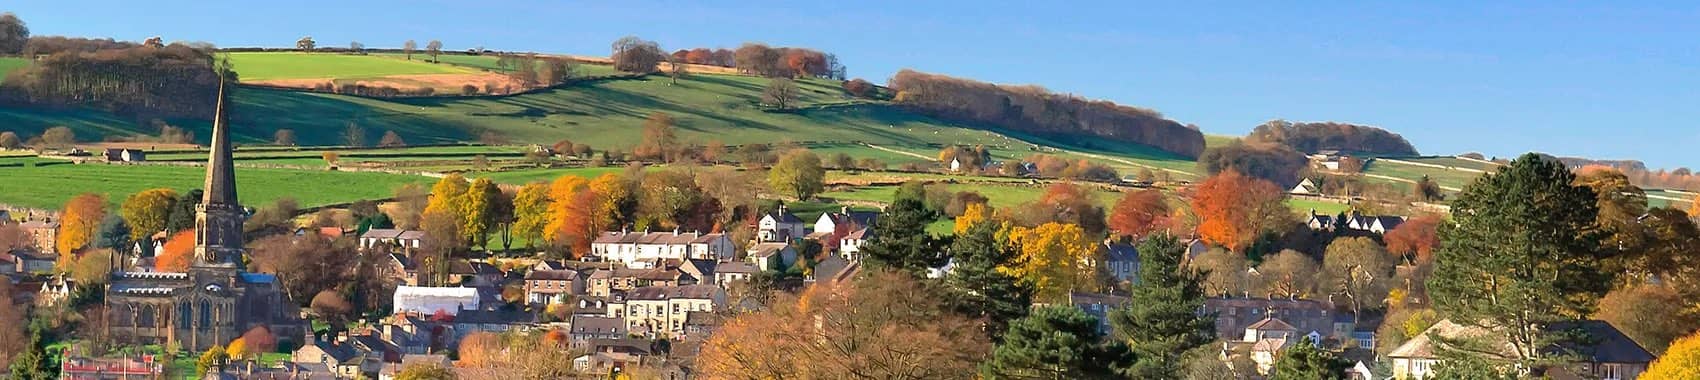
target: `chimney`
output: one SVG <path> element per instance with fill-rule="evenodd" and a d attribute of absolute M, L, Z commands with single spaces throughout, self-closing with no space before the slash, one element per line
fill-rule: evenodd
<path fill-rule="evenodd" d="M 849 210 L 847 205 L 842 205 L 841 208 L 841 212 L 839 213 L 847 215 L 849 214 Z"/>

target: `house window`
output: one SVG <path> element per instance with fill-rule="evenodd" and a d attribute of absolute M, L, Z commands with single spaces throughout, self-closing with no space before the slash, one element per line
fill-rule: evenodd
<path fill-rule="evenodd" d="M 1623 377 L 1623 369 L 1621 364 L 1609 364 L 1601 364 L 1599 374 L 1601 379 L 1606 380 L 1621 380 Z"/>
<path fill-rule="evenodd" d="M 1431 361 L 1427 360 L 1412 360 L 1412 375 L 1419 378 L 1426 377 L 1429 372 Z"/>

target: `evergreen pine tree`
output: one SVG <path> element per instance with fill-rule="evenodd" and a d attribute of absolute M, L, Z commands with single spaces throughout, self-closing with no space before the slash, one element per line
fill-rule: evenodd
<path fill-rule="evenodd" d="M 1321 380 L 1346 379 L 1346 370 L 1352 365 L 1347 361 L 1339 358 L 1332 353 L 1318 348 L 1309 337 L 1301 338 L 1299 342 L 1281 351 L 1272 366 L 1273 370 L 1269 378 L 1271 380 Z"/>
<path fill-rule="evenodd" d="M 1212 342 L 1215 334 L 1214 317 L 1197 313 L 1203 308 L 1206 296 L 1200 282 L 1200 275 L 1181 268 L 1180 261 L 1186 250 L 1186 245 L 1168 233 L 1164 232 L 1147 237 L 1138 247 L 1141 265 L 1139 283 L 1132 288 L 1130 301 L 1126 307 L 1116 310 L 1108 317 L 1119 339 L 1126 342 L 1138 359 L 1127 371 L 1133 378 L 1165 378 L 1181 372 L 1184 352 Z"/>
<path fill-rule="evenodd" d="M 1601 268 L 1609 255 L 1599 248 L 1600 237 L 1594 225 L 1598 211 L 1594 190 L 1574 184 L 1575 176 L 1563 163 L 1528 153 L 1494 174 L 1488 175 L 1467 186 L 1453 201 L 1453 221 L 1439 227 L 1440 245 L 1435 252 L 1437 265 L 1427 284 L 1435 308 L 1454 323 L 1486 328 L 1500 333 L 1490 338 L 1516 348 L 1508 364 L 1504 359 L 1475 355 L 1499 365 L 1518 364 L 1533 369 L 1553 354 L 1542 350 L 1560 343 L 1572 334 L 1549 334 L 1551 324 L 1591 314 L 1595 301 L 1606 292 L 1613 281 L 1613 272 Z"/>
<path fill-rule="evenodd" d="M 1011 264 L 1017 255 L 1015 251 L 999 243 L 996 236 L 998 227 L 994 222 L 983 222 L 974 225 L 951 243 L 949 252 L 955 263 L 955 268 L 945 279 L 946 284 L 955 294 L 953 305 L 958 311 L 971 318 L 981 318 L 985 320 L 987 333 L 995 340 L 999 339 L 1011 321 L 1026 316 L 1031 304 L 1032 288 L 1011 274 L 999 271 L 998 267 Z"/>
<path fill-rule="evenodd" d="M 1031 315 L 1014 321 L 1004 336 L 1004 342 L 994 350 L 991 359 L 981 364 L 981 373 L 985 379 L 1107 379 L 1121 378 L 1115 370 L 1127 365 L 1133 358 L 1124 345 L 1117 341 L 1104 339 L 1097 331 L 1098 321 L 1079 309 L 1067 306 L 1049 306 L 1033 310 Z"/>
<path fill-rule="evenodd" d="M 30 341 L 23 351 L 16 356 L 9 365 L 10 378 L 20 380 L 43 380 L 54 379 L 56 371 L 46 359 L 44 355 L 45 347 L 41 341 L 39 332 L 32 328 Z"/>
<path fill-rule="evenodd" d="M 919 200 L 905 198 L 898 200 L 886 209 L 883 215 L 874 222 L 875 237 L 862 249 L 870 267 L 880 267 L 913 274 L 919 276 L 925 274 L 927 269 L 942 266 L 946 260 L 942 253 L 944 246 L 939 239 L 926 232 L 925 226 L 933 220 L 933 216 Z"/>

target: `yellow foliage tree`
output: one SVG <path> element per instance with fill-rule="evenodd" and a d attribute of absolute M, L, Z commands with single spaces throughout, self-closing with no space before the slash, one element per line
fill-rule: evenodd
<path fill-rule="evenodd" d="M 992 213 L 988 206 L 982 203 L 972 203 L 967 206 L 962 215 L 957 217 L 953 229 L 953 233 L 959 235 L 963 234 L 976 224 L 987 220 Z"/>
<path fill-rule="evenodd" d="M 587 188 L 595 194 L 595 203 L 592 210 L 592 219 L 588 221 L 590 231 L 609 231 L 617 221 L 615 217 L 621 214 L 621 206 L 631 200 L 631 190 L 621 176 L 613 173 L 605 173 L 589 183 Z"/>
<path fill-rule="evenodd" d="M 1691 201 L 1691 206 L 1688 212 L 1689 216 L 1692 217 L 1700 218 L 1700 198 L 1697 198 Z"/>
<path fill-rule="evenodd" d="M 588 181 L 582 177 L 570 175 L 559 177 L 549 185 L 549 197 L 552 201 L 549 206 L 548 221 L 543 230 L 544 241 L 556 244 L 569 243 L 566 239 L 570 239 L 572 235 L 563 235 L 563 231 L 573 231 L 582 220 L 576 220 L 575 215 L 576 203 L 580 200 L 578 195 L 588 187 Z"/>
<path fill-rule="evenodd" d="M 550 219 L 549 210 L 551 202 L 548 184 L 539 182 L 525 185 L 517 191 L 514 200 L 514 211 L 515 221 L 513 225 L 513 233 L 515 238 L 526 242 L 527 248 L 544 238 L 543 232 Z"/>
<path fill-rule="evenodd" d="M 146 238 L 157 232 L 164 230 L 171 207 L 179 196 L 176 191 L 168 188 L 156 188 L 142 191 L 132 195 L 125 200 L 121 207 L 121 215 L 130 228 L 134 237 L 138 240 Z"/>
<path fill-rule="evenodd" d="M 464 196 L 470 188 L 468 181 L 461 175 L 457 173 L 451 173 L 438 181 L 431 189 L 427 205 L 423 213 L 428 214 L 445 212 L 464 220 L 465 211 Z"/>
<path fill-rule="evenodd" d="M 70 265 L 74 260 L 72 253 L 86 246 L 93 238 L 101 222 L 106 217 L 106 198 L 100 194 L 85 193 L 68 200 L 61 216 L 61 222 L 57 236 L 56 249 L 61 257 L 59 263 L 61 268 Z"/>
<path fill-rule="evenodd" d="M 1017 227 L 1010 231 L 1008 240 L 1019 252 L 1015 266 L 1001 269 L 1034 285 L 1036 301 L 1058 302 L 1064 300 L 1071 291 L 1097 291 L 1097 263 L 1102 262 L 1095 243 L 1079 225 L 1050 222 L 1033 228 Z"/>
<path fill-rule="evenodd" d="M 1677 340 L 1670 345 L 1662 356 L 1655 360 L 1644 374 L 1639 378 L 1643 380 L 1689 380 L 1700 379 L 1700 332 Z"/>
<path fill-rule="evenodd" d="M 240 359 L 256 354 L 246 343 L 244 339 L 239 337 L 229 343 L 226 348 L 226 352 L 229 357 Z"/>
<path fill-rule="evenodd" d="M 494 182 L 487 178 L 478 178 L 472 182 L 461 200 L 463 223 L 463 232 L 468 240 L 483 243 L 491 228 L 494 216 L 495 204 L 500 193 Z"/>

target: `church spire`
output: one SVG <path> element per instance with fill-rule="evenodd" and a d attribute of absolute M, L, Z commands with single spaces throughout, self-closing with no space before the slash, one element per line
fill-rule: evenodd
<path fill-rule="evenodd" d="M 217 104 L 213 122 L 210 153 L 204 187 L 203 204 L 213 204 L 238 205 L 234 176 L 232 152 L 233 148 L 230 141 L 225 106 L 225 82 L 221 75 L 218 92 Z"/>

